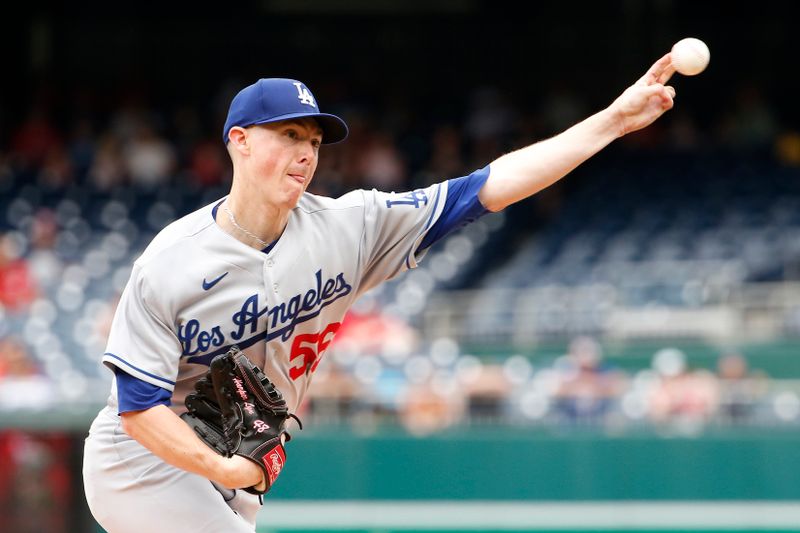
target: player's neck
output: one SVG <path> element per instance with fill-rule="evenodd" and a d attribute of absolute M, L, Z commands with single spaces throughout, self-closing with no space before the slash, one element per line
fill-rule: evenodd
<path fill-rule="evenodd" d="M 243 201 L 232 192 L 220 207 L 217 213 L 216 221 L 223 229 L 238 240 L 254 248 L 261 250 L 279 238 L 287 224 L 289 215 L 291 210 L 285 209 L 266 203 L 256 205 L 253 200 Z"/>

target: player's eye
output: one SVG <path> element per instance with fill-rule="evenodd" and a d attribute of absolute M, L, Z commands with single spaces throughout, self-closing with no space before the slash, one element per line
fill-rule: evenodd
<path fill-rule="evenodd" d="M 289 138 L 293 139 L 297 139 L 299 136 L 299 135 L 296 130 L 290 129 L 288 130 L 286 130 L 286 134 Z"/>

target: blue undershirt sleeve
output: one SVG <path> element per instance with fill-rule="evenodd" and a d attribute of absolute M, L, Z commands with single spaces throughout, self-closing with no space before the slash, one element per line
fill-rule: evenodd
<path fill-rule="evenodd" d="M 144 410 L 159 405 L 170 405 L 172 393 L 167 390 L 134 377 L 115 366 L 114 370 L 116 378 L 119 414 L 126 412 Z"/>
<path fill-rule="evenodd" d="M 489 212 L 480 202 L 478 198 L 478 193 L 489 177 L 490 168 L 488 165 L 467 176 L 448 180 L 448 190 L 444 208 L 441 215 L 426 234 L 417 251 L 422 251 L 452 232 L 476 220 Z"/>

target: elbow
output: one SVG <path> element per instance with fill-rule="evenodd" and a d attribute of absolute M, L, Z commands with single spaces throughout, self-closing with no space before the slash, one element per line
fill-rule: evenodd
<path fill-rule="evenodd" d="M 499 212 L 509 205 L 505 198 L 495 192 L 495 190 L 485 186 L 478 192 L 478 200 L 485 209 L 492 213 Z"/>
<path fill-rule="evenodd" d="M 501 211 L 506 208 L 508 204 L 495 201 L 496 202 L 482 202 L 484 208 L 491 213 L 495 213 Z"/>
<path fill-rule="evenodd" d="M 488 194 L 483 196 L 479 195 L 479 200 L 482 206 L 488 211 L 494 213 L 501 211 L 509 205 L 509 203 L 502 201 L 502 199 L 498 197 L 492 197 Z"/>
<path fill-rule="evenodd" d="M 132 418 L 132 413 L 128 412 L 120 414 L 122 430 L 131 437 L 135 439 L 134 432 L 135 434 L 135 424 Z"/>
<path fill-rule="evenodd" d="M 143 411 L 132 411 L 130 412 L 124 412 L 120 414 L 122 429 L 126 434 L 135 440 L 138 440 L 139 428 L 138 422 L 139 416 Z"/>

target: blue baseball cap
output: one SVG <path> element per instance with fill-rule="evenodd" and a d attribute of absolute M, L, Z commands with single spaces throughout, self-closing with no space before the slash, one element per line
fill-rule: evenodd
<path fill-rule="evenodd" d="M 232 99 L 223 133 L 223 143 L 227 145 L 230 129 L 235 126 L 243 127 L 304 117 L 312 117 L 318 122 L 323 131 L 322 144 L 332 144 L 344 140 L 348 134 L 348 127 L 342 118 L 331 114 L 320 113 L 314 96 L 304 84 L 296 80 L 283 78 L 263 78 L 243 89 Z"/>

